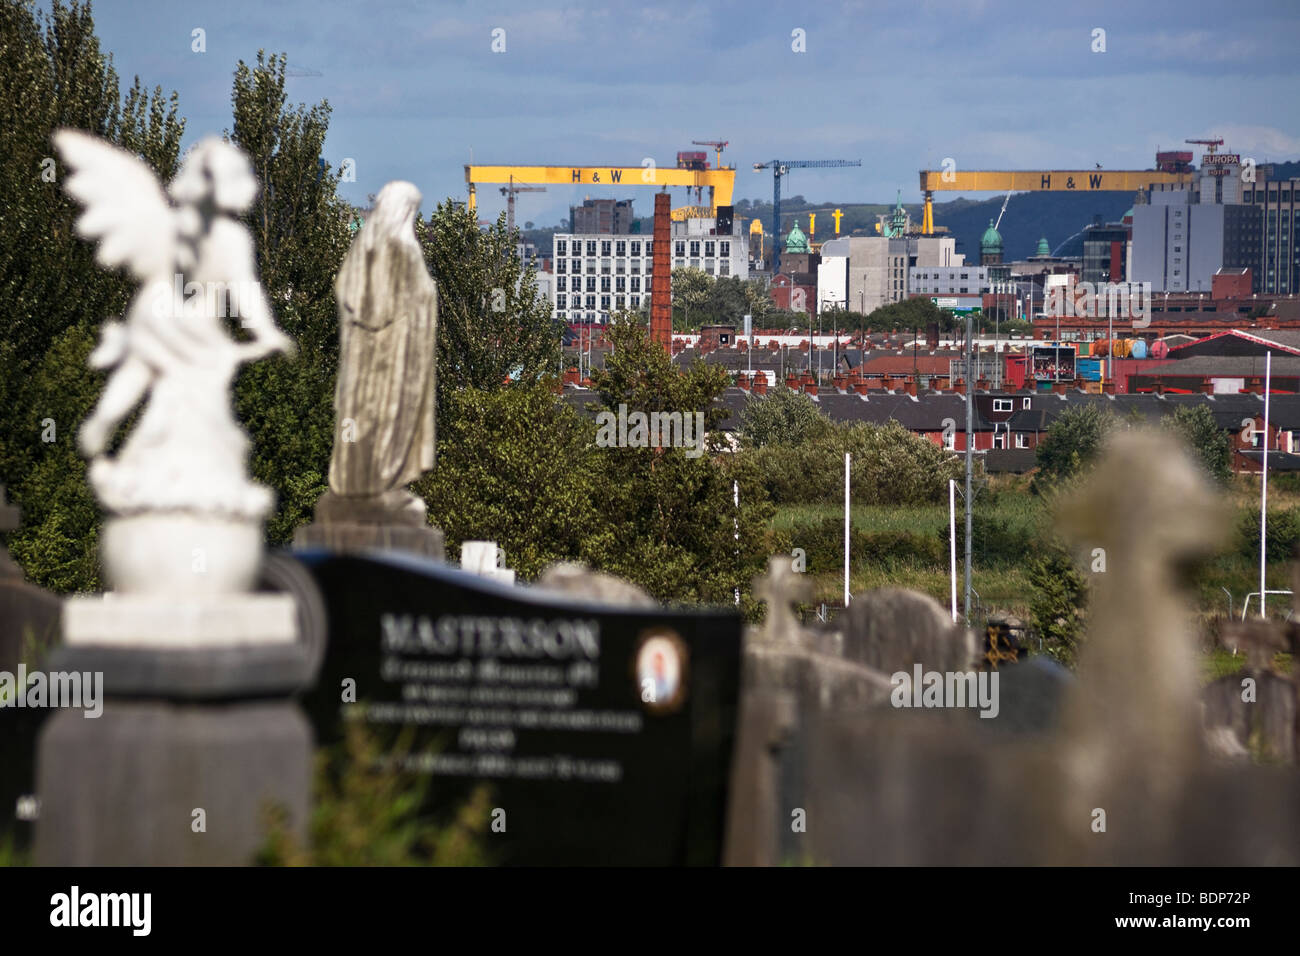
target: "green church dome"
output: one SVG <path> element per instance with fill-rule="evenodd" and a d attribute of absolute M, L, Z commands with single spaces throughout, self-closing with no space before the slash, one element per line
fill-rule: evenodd
<path fill-rule="evenodd" d="M 1048 241 L 1044 236 L 1038 242 L 1036 255 L 1042 257 L 1050 257 L 1051 253 Z"/>
<path fill-rule="evenodd" d="M 990 219 L 988 228 L 981 238 L 980 243 L 981 253 L 990 253 L 1001 252 L 1003 244 L 1002 238 L 998 232 L 994 227 L 994 223 Z"/>
<path fill-rule="evenodd" d="M 807 253 L 810 251 L 806 237 L 796 224 L 787 236 L 785 248 L 785 253 Z"/>

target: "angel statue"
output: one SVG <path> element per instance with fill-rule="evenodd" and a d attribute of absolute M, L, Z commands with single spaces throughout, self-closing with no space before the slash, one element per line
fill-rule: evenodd
<path fill-rule="evenodd" d="M 247 158 L 236 148 L 214 137 L 203 140 L 190 152 L 165 196 L 150 168 L 133 155 L 87 134 L 65 129 L 54 136 L 55 145 L 72 172 L 65 189 L 86 208 L 76 225 L 81 236 L 98 240 L 97 261 L 106 267 L 126 266 L 142 284 L 123 321 L 106 321 L 91 366 L 113 370 L 98 404 L 79 432 L 79 448 L 91 461 L 90 480 L 104 506 L 117 514 L 174 509 L 195 509 L 261 519 L 272 505 L 270 491 L 247 481 L 244 464 L 247 440 L 230 411 L 229 385 L 239 365 L 277 351 L 292 353 L 294 343 L 278 329 L 256 278 L 252 239 L 235 216 L 249 208 L 258 188 Z M 116 427 L 147 393 L 149 404 L 115 460 L 103 456 Z M 216 298 L 232 292 L 231 302 L 250 338 L 236 342 L 226 333 Z"/>
<path fill-rule="evenodd" d="M 90 461 L 89 480 L 104 508 L 117 517 L 179 512 L 257 526 L 273 506 L 271 491 L 248 480 L 245 461 L 248 440 L 231 413 L 230 384 L 239 365 L 276 352 L 293 353 L 293 342 L 278 329 L 257 279 L 252 238 L 236 217 L 250 207 L 258 187 L 248 160 L 237 148 L 217 138 L 204 139 L 191 150 L 165 194 L 151 169 L 134 155 L 80 131 L 62 130 L 54 135 L 55 146 L 71 171 L 64 188 L 86 209 L 75 224 L 81 237 L 98 241 L 97 262 L 107 268 L 125 267 L 141 284 L 122 321 L 107 320 L 89 364 L 111 372 L 101 399 L 78 433 L 79 448 Z M 139 419 L 114 459 L 105 454 L 118 426 L 142 400 L 147 400 Z M 227 331 L 226 308 L 240 319 L 245 334 L 233 338 Z"/>

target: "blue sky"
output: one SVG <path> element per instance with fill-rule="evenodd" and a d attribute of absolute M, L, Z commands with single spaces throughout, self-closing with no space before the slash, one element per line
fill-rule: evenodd
<path fill-rule="evenodd" d="M 390 179 L 408 179 L 422 189 L 426 213 L 438 197 L 464 197 L 463 164 L 478 163 L 639 165 L 646 156 L 665 166 L 694 139 L 729 139 L 724 159 L 738 165 L 736 198 L 771 198 L 771 174 L 752 171 L 752 163 L 773 159 L 861 158 L 862 168 L 794 173 L 782 189 L 814 201 L 858 202 L 920 199 L 916 172 L 952 157 L 960 168 L 1150 168 L 1157 147 L 1176 148 L 1187 137 L 1223 136 L 1231 150 L 1265 161 L 1300 158 L 1300 102 L 1295 53 L 1300 36 L 1300 4 L 1287 0 L 1227 4 L 1217 0 L 1070 3 L 984 0 L 817 2 L 503 3 L 333 0 L 178 2 L 174 0 L 101 0 L 93 5 L 97 29 L 121 76 L 179 91 L 187 142 L 229 128 L 231 79 L 237 60 L 254 61 L 259 48 L 287 53 L 290 68 L 322 73 L 288 80 L 291 102 L 328 100 L 333 110 L 326 157 L 336 168 L 346 156 L 355 160 L 358 182 L 342 186 L 345 197 L 360 204 Z M 517 219 L 553 225 L 584 195 L 635 198 L 637 214 L 649 215 L 649 190 L 553 189 L 518 197 Z M 480 208 L 493 215 L 505 201 L 494 189 L 480 188 Z M 191 30 L 206 30 L 206 53 L 191 52 Z M 1092 53 L 1093 30 L 1105 29 L 1106 52 Z M 505 30 L 505 53 L 492 52 L 493 29 Z M 804 30 L 806 53 L 792 51 L 794 30 Z"/>

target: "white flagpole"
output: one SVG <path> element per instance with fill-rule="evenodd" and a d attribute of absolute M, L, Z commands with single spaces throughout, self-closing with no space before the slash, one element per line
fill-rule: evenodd
<path fill-rule="evenodd" d="M 1266 372 L 1264 392 L 1264 415 L 1262 443 L 1263 447 L 1261 481 L 1260 577 L 1260 592 L 1259 596 L 1260 618 L 1264 619 L 1266 615 L 1266 586 L 1265 582 L 1266 560 L 1266 534 L 1267 474 L 1269 443 L 1269 424 L 1271 377 L 1271 352 L 1266 355 Z"/>
<path fill-rule="evenodd" d="M 844 606 L 848 608 L 850 601 L 850 469 L 851 453 L 845 452 L 845 499 L 844 546 Z"/>
<path fill-rule="evenodd" d="M 951 613 L 954 624 L 958 621 L 957 608 L 957 575 L 956 552 L 955 523 L 955 505 L 956 479 L 949 479 L 949 498 L 950 560 L 951 604 Z"/>

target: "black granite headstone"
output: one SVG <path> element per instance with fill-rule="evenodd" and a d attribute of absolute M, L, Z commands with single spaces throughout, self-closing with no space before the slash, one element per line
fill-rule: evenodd
<path fill-rule="evenodd" d="M 413 735 L 403 766 L 431 776 L 424 809 L 431 817 L 448 819 L 477 784 L 489 785 L 491 809 L 504 811 L 505 832 L 490 829 L 485 838 L 491 859 L 502 864 L 716 865 L 721 862 L 727 787 L 733 747 L 739 687 L 741 619 L 734 611 L 618 607 L 495 582 L 415 556 L 376 553 L 362 557 L 298 551 L 326 599 L 330 635 L 319 683 L 302 701 L 322 745 L 341 738 L 345 721 L 360 718 L 386 747 L 404 731 Z M 355 682 L 355 703 L 343 701 L 348 680 Z"/>

